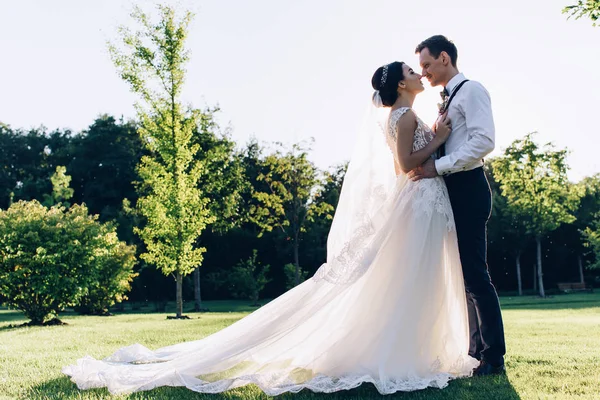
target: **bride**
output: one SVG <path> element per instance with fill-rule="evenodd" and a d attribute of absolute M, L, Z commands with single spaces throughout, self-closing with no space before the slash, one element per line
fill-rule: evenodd
<path fill-rule="evenodd" d="M 184 386 L 196 392 L 215 393 L 253 383 L 269 396 L 308 389 L 317 392 L 331 392 L 355 388 L 364 382 L 371 382 L 381 394 L 446 386 L 451 379 L 470 375 L 478 362 L 468 356 L 468 330 L 466 300 L 453 217 L 446 187 L 441 177 L 412 182 L 405 173 L 426 161 L 447 138 L 451 129 L 449 120 L 441 118 L 434 134 L 411 110 L 416 95 L 424 90 L 420 75 L 400 61 L 378 68 L 371 81 L 374 88 L 373 102 L 377 107 L 362 129 L 344 181 L 340 199 L 329 235 L 327 262 L 320 267 L 313 277 L 230 326 L 201 340 L 177 344 L 152 351 L 139 344 L 124 347 L 103 360 L 85 357 L 62 369 L 80 389 L 103 387 L 116 394 L 147 390 L 161 386 Z"/>

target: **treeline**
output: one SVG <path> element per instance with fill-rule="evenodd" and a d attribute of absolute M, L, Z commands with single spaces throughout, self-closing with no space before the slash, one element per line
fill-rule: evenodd
<path fill-rule="evenodd" d="M 214 110 L 206 113 L 206 124 L 199 126 L 195 136 L 202 149 L 196 157 L 212 158 L 211 166 L 197 183 L 212 193 L 210 198 L 216 219 L 201 235 L 197 245 L 207 248 L 198 273 L 184 279 L 184 297 L 187 302 L 194 300 L 194 280 L 199 281 L 201 298 L 208 299 L 275 297 L 315 272 L 325 259 L 327 236 L 343 180 L 345 165 L 337 166 L 322 172 L 307 159 L 310 147 L 300 144 L 287 149 L 277 144 L 268 146 L 252 141 L 239 149 L 228 135 L 221 133 L 212 119 Z M 120 240 L 136 247 L 138 256 L 145 246 L 133 230 L 143 226 L 144 220 L 133 210 L 138 198 L 136 167 L 145 151 L 136 132 L 136 123 L 102 115 L 85 131 L 75 133 L 67 130 L 48 131 L 44 129 L 16 130 L 4 125 L 0 129 L 0 150 L 3 162 L 0 172 L 0 207 L 4 209 L 21 200 L 45 202 L 54 193 L 51 178 L 58 166 L 66 167 L 65 174 L 71 177 L 72 196 L 68 201 L 73 204 L 85 204 L 92 215 L 98 215 L 100 222 L 113 222 Z M 597 282 L 598 274 L 589 266 L 595 266 L 594 241 L 596 215 L 600 208 L 600 178 L 593 175 L 576 184 L 567 183 L 569 191 L 579 193 L 580 200 L 573 212 L 574 218 L 541 236 L 544 280 L 547 290 L 556 289 L 557 283 L 587 281 L 588 286 Z M 537 288 L 537 242 L 522 229 L 523 221 L 510 214 L 507 202 L 493 171 L 496 162 L 487 160 L 486 167 L 494 195 L 494 210 L 489 225 L 489 261 L 492 278 L 500 291 L 517 292 L 517 261 L 520 266 L 522 287 L 525 291 Z M 158 307 L 175 296 L 173 279 L 138 257 L 128 299 L 133 302 L 154 302 Z"/>
<path fill-rule="evenodd" d="M 196 245 L 207 248 L 198 274 L 189 276 L 184 279 L 184 296 L 186 300 L 194 299 L 194 281 L 199 281 L 201 298 L 220 299 L 235 297 L 257 297 L 247 279 L 240 279 L 240 272 L 249 264 L 259 274 L 266 266 L 270 266 L 259 291 L 261 297 L 274 297 L 312 274 L 325 258 L 327 235 L 346 166 L 337 166 L 328 171 L 320 171 L 308 158 L 310 143 L 297 144 L 288 149 L 281 144 L 265 145 L 252 141 L 239 149 L 226 133 L 220 133 L 213 119 L 215 110 L 205 110 L 203 121 L 194 133 L 194 139 L 201 148 L 196 157 L 203 159 L 206 167 L 197 184 L 210 194 L 209 207 L 215 219 L 203 232 Z M 85 131 L 76 133 L 66 130 L 47 131 L 43 128 L 26 131 L 12 129 L 7 125 L 0 126 L 0 149 L 3 161 L 0 173 L 0 207 L 5 210 L 21 201 L 36 200 L 44 204 L 60 190 L 51 180 L 57 176 L 57 167 L 63 166 L 73 194 L 61 204 L 84 204 L 91 215 L 98 215 L 99 222 L 115 224 L 119 239 L 137 248 L 137 277 L 132 280 L 129 300 L 135 302 L 153 301 L 158 307 L 174 297 L 173 280 L 139 257 L 146 249 L 135 230 L 144 226 L 145 220 L 135 209 L 142 188 L 136 167 L 145 153 L 134 121 L 118 121 L 109 116 L 101 116 Z"/>

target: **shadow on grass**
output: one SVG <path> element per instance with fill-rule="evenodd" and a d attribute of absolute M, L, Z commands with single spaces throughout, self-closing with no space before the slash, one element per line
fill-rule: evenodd
<path fill-rule="evenodd" d="M 364 384 L 353 390 L 330 393 L 316 393 L 306 390 L 299 393 L 288 393 L 274 397 L 270 397 L 261 392 L 256 386 L 252 385 L 235 389 L 219 394 L 203 394 L 179 387 L 163 387 L 144 392 L 139 392 L 118 398 L 132 399 L 175 400 L 197 399 L 216 400 L 246 399 L 251 400 L 266 399 L 289 400 L 356 400 L 379 399 L 434 400 L 478 400 L 482 399 L 491 400 L 516 400 L 520 398 L 505 375 L 481 378 L 469 378 L 452 381 L 444 390 L 430 388 L 413 392 L 400 392 L 389 395 L 380 395 L 372 384 Z M 93 389 L 83 392 L 78 390 L 74 384 L 66 376 L 41 383 L 28 390 L 24 398 L 31 399 L 72 399 L 91 398 L 96 399 L 113 398 L 106 389 Z"/>
<path fill-rule="evenodd" d="M 23 313 L 21 311 L 17 310 L 0 310 L 0 321 L 4 322 L 17 321 L 27 321 L 27 319 Z"/>

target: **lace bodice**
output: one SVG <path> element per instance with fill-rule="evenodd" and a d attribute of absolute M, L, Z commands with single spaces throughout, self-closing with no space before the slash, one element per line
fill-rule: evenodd
<path fill-rule="evenodd" d="M 404 194 L 402 201 L 411 201 L 413 206 L 413 210 L 416 214 L 423 213 L 428 215 L 434 210 L 446 216 L 448 230 L 454 230 L 455 227 L 453 215 L 446 187 L 442 177 L 438 177 L 431 179 L 425 179 L 414 182 L 409 180 L 407 186 L 403 188 Z M 411 109 L 407 107 L 402 107 L 391 112 L 388 118 L 386 133 L 386 140 L 393 155 L 397 172 L 399 169 L 399 162 L 396 149 L 396 143 L 398 134 L 397 129 L 397 123 L 401 116 Z M 417 126 L 414 133 L 413 140 L 413 152 L 423 149 L 434 137 L 433 131 L 417 116 Z"/>
<path fill-rule="evenodd" d="M 387 132 L 386 139 L 394 156 L 394 159 L 396 163 L 398 162 L 396 149 L 397 131 L 397 123 L 401 116 L 411 109 L 407 107 L 402 107 L 390 112 L 387 124 Z M 417 116 L 417 127 L 414 133 L 413 140 L 413 151 L 417 151 L 425 147 L 433 138 L 434 134 L 430 128 Z"/>

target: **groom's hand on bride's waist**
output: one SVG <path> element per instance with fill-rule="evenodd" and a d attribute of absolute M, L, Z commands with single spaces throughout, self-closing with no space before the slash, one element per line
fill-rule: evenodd
<path fill-rule="evenodd" d="M 413 181 L 417 181 L 426 178 L 433 178 L 439 176 L 435 167 L 435 163 L 433 159 L 428 159 L 425 163 L 420 166 L 413 169 L 413 170 L 409 171 L 407 175 L 409 179 Z"/>

